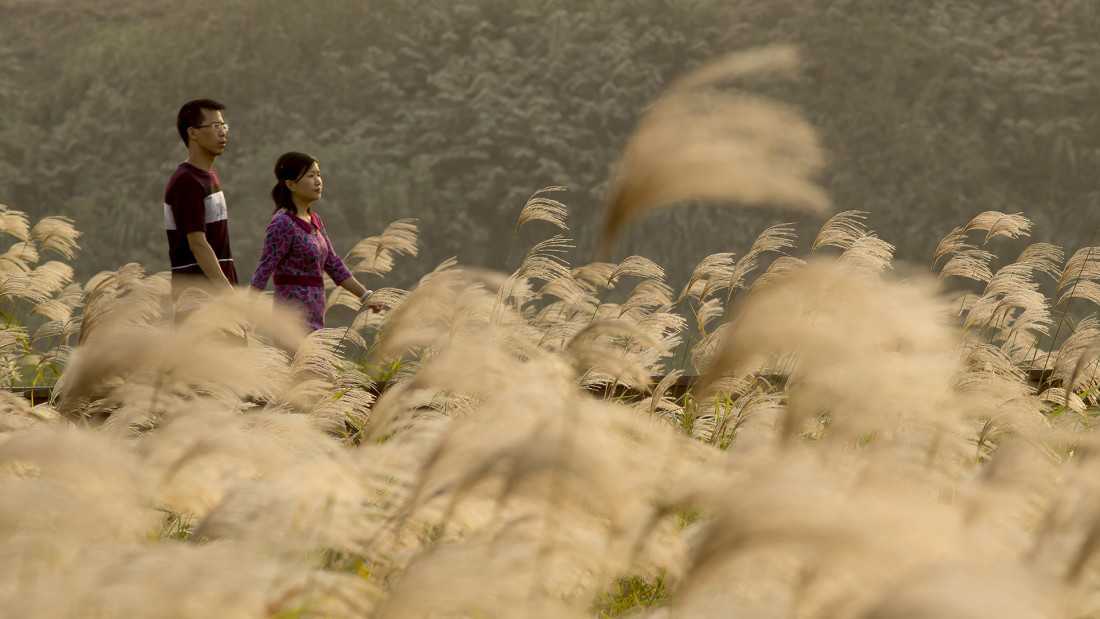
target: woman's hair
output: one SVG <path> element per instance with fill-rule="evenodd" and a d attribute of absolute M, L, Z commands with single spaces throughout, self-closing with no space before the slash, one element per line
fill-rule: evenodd
<path fill-rule="evenodd" d="M 297 211 L 290 189 L 286 186 L 285 181 L 299 181 L 318 160 L 305 153 L 291 151 L 284 154 L 279 157 L 275 165 L 274 171 L 277 181 L 271 192 L 272 198 L 275 204 L 274 212 L 284 209 L 293 214 Z"/>

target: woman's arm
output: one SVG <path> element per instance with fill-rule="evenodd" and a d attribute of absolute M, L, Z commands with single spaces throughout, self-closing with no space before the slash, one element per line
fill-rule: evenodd
<path fill-rule="evenodd" d="M 267 227 L 266 235 L 261 257 L 250 283 L 251 287 L 260 290 L 265 289 L 268 280 L 278 265 L 288 253 L 292 240 L 293 224 L 284 216 L 276 216 Z"/>
<path fill-rule="evenodd" d="M 323 267 L 324 270 L 336 284 L 346 288 L 350 291 L 355 292 L 355 290 L 344 285 L 347 280 L 352 279 L 352 274 L 341 259 L 335 252 L 323 221 L 317 213 L 311 213 L 311 218 L 314 224 L 320 232 L 324 241 L 325 257 Z M 354 285 L 358 286 L 365 291 L 361 284 L 356 281 Z M 357 292 L 357 296 L 362 296 L 362 292 Z"/>
<path fill-rule="evenodd" d="M 370 291 L 364 286 L 353 276 L 349 276 L 338 284 L 341 287 L 355 295 L 357 297 L 361 299 Z"/>
<path fill-rule="evenodd" d="M 356 295 L 362 303 L 364 308 L 368 309 L 373 312 L 377 312 L 386 308 L 385 304 L 377 303 L 369 303 L 368 298 L 374 292 L 368 289 L 353 276 L 350 276 L 337 284 L 341 287 Z"/>
<path fill-rule="evenodd" d="M 367 292 L 366 288 L 354 277 L 341 258 L 336 254 L 320 216 L 314 213 L 312 216 L 315 224 L 321 232 L 325 243 L 326 254 L 323 268 L 336 284 L 355 294 L 358 298 L 363 299 Z"/>
<path fill-rule="evenodd" d="M 339 256 L 335 252 L 330 240 L 318 215 L 315 220 L 325 238 L 327 250 L 324 269 L 337 285 L 357 296 L 365 307 L 373 311 L 379 311 L 385 307 L 378 304 L 367 304 L 367 298 L 372 291 L 368 289 L 355 278 Z"/>

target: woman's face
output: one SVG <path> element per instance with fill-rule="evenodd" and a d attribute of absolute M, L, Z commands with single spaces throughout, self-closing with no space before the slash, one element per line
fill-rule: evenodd
<path fill-rule="evenodd" d="M 323 191 L 323 181 L 318 163 L 315 162 L 302 176 L 298 181 L 289 181 L 288 186 L 293 194 L 302 201 L 309 202 L 315 202 L 321 198 Z"/>

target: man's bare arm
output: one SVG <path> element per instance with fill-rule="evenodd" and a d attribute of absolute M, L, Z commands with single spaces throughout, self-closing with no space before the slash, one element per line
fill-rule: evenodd
<path fill-rule="evenodd" d="M 203 231 L 187 233 L 187 240 L 190 248 L 204 274 L 213 284 L 231 288 L 232 286 L 222 271 L 217 258 Z"/>

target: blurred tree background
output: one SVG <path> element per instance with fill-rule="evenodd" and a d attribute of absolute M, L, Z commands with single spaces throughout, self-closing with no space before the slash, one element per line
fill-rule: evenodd
<path fill-rule="evenodd" d="M 825 181 L 838 209 L 867 209 L 873 230 L 898 245 L 900 258 L 925 263 L 939 238 L 980 210 L 1022 211 L 1037 221 L 1036 238 L 1074 246 L 1096 241 L 1100 187 L 1094 175 L 1100 161 L 1100 4 L 1093 0 L 530 0 L 328 0 L 316 4 L 288 0 L 0 0 L 0 179 L 0 201 L 36 216 L 61 213 L 75 218 L 85 235 L 78 277 L 135 260 L 153 271 L 167 268 L 161 208 L 164 183 L 185 154 L 174 128 L 175 111 L 187 98 L 212 97 L 227 103 L 232 145 L 218 164 L 230 204 L 234 251 L 242 277 L 251 275 L 269 216 L 273 161 L 284 150 L 306 150 L 321 159 L 328 193 L 321 207 L 338 247 L 345 250 L 397 217 L 419 218 L 424 243 L 421 258 L 404 263 L 388 284 L 402 286 L 450 255 L 466 263 L 501 268 L 544 229 L 513 237 L 514 218 L 529 194 L 546 185 L 565 185 L 579 261 L 591 259 L 611 166 L 644 107 L 675 77 L 724 52 L 770 43 L 798 43 L 807 61 L 801 80 L 759 87 L 800 107 L 821 131 L 831 159 Z M 669 268 L 676 285 L 700 257 L 715 251 L 743 251 L 763 226 L 797 218 L 780 210 L 733 210 L 704 206 L 663 212 L 632 226 L 617 248 L 619 256 L 640 252 Z M 822 222 L 800 222 L 807 235 Z"/>

